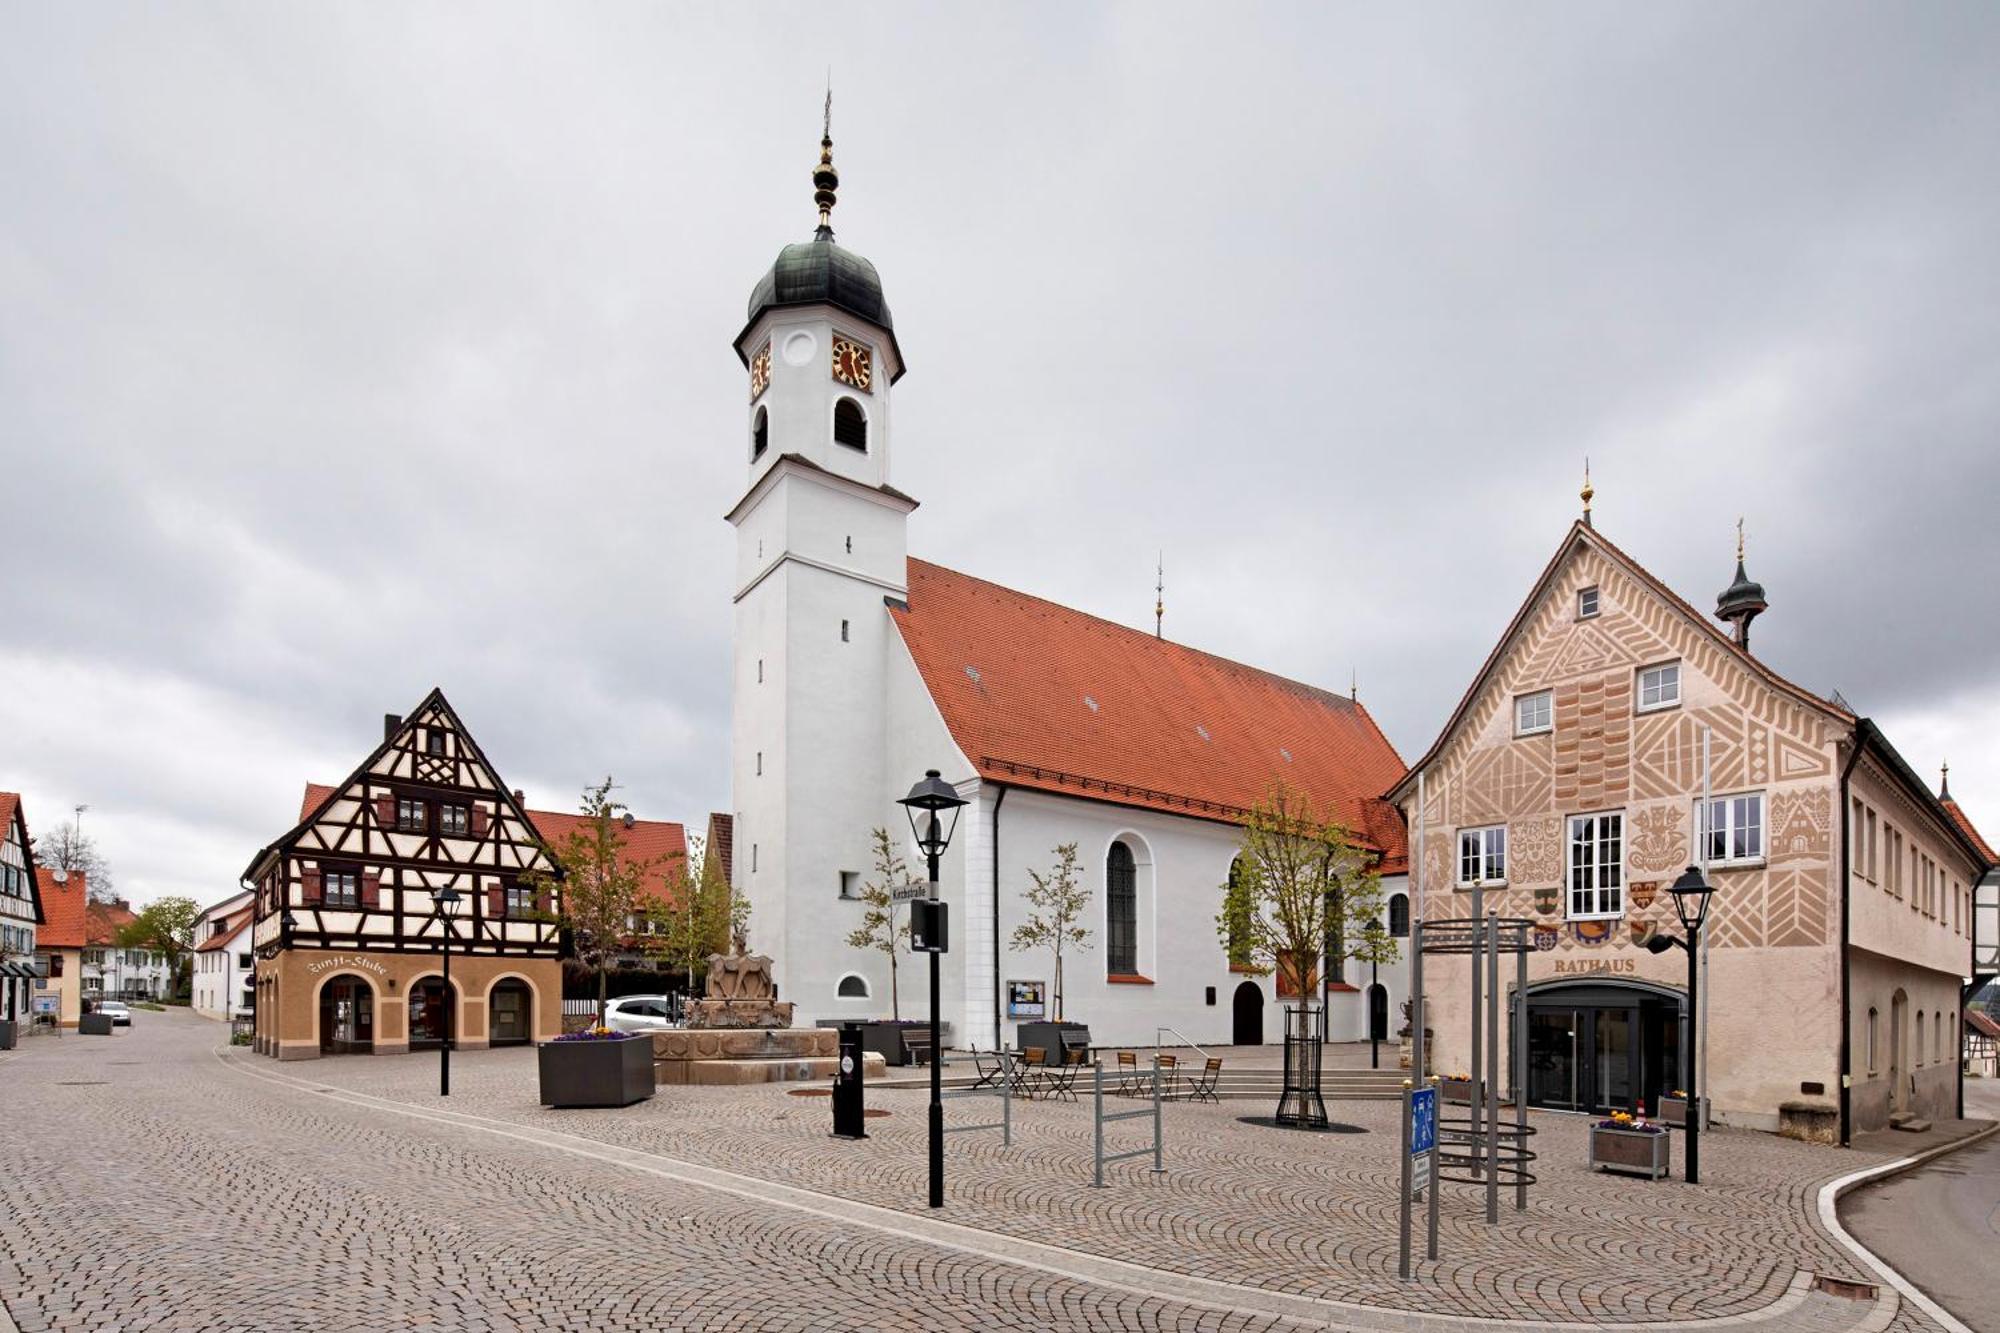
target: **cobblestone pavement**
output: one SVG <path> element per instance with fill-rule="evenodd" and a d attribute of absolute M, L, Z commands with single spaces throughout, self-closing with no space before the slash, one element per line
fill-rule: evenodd
<path fill-rule="evenodd" d="M 1737 1132 L 1705 1140 L 1703 1188 L 1589 1175 L 1578 1122 L 1538 1116 L 1543 1177 L 1526 1212 L 1485 1227 L 1471 1191 L 1447 1188 L 1440 1259 L 1407 1285 L 1396 1280 L 1393 1106 L 1367 1103 L 1333 1108 L 1371 1133 L 1309 1137 L 1240 1124 L 1248 1106 L 1168 1107 L 1168 1173 L 1155 1178 L 1140 1160 L 1109 1167 L 1110 1188 L 1091 1190 L 1089 1105 L 1018 1104 L 1013 1148 L 984 1133 L 952 1138 L 946 1225 L 923 1205 L 922 1094 L 879 1093 L 867 1143 L 832 1141 L 828 1102 L 785 1089 L 672 1089 L 624 1111 L 554 1112 L 535 1105 L 532 1051 L 461 1052 L 449 1102 L 435 1096 L 435 1061 L 422 1055 L 279 1064 L 219 1046 L 219 1027 L 169 1012 L 112 1039 L 37 1039 L 0 1061 L 0 1124 L 15 1127 L 0 1213 L 0 1308 L 26 1333 L 52 1329 L 1272 1329 L 1308 1326 L 1468 1332 L 1494 1316 L 1521 1323 L 1691 1321 L 1769 1331 L 1928 1328 L 1914 1309 L 1806 1291 L 1804 1273 L 1863 1277 L 1811 1217 L 1818 1182 L 1874 1160 Z M 987 1119 L 994 1101 L 955 1102 L 952 1120 Z M 1121 1143 L 1143 1135 L 1141 1120 L 1113 1128 Z"/>

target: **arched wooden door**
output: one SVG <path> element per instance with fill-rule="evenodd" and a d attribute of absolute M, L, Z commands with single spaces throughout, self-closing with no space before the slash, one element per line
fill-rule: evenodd
<path fill-rule="evenodd" d="M 1387 988 L 1378 982 L 1369 987 L 1368 995 L 1370 1040 L 1387 1041 L 1389 1028 L 1389 1005 Z"/>
<path fill-rule="evenodd" d="M 1233 1045 L 1261 1045 L 1263 1041 L 1263 1019 L 1264 999 L 1261 987 L 1253 981 L 1244 981 L 1237 987 L 1233 997 Z"/>

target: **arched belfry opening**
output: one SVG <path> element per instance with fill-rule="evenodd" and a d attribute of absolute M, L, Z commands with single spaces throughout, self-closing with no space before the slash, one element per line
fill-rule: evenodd
<path fill-rule="evenodd" d="M 843 397 L 837 402 L 834 411 L 833 432 L 835 443 L 866 453 L 868 447 L 868 422 L 864 411 L 854 399 Z"/>

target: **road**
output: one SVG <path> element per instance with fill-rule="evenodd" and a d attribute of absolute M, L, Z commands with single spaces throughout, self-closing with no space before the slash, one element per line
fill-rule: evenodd
<path fill-rule="evenodd" d="M 1919 1169 L 1852 1191 L 1840 1204 L 1841 1221 L 1848 1231 L 1969 1327 L 1979 1330 L 2000 1330 L 2000 1280 L 1993 1265 L 2000 1261 L 2000 1135 L 1968 1148 L 1950 1153 Z"/>

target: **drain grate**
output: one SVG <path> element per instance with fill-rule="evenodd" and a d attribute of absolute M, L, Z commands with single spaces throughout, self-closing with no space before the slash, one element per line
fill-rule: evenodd
<path fill-rule="evenodd" d="M 1828 1294 L 1846 1299 L 1873 1301 L 1878 1297 L 1878 1287 L 1874 1284 L 1820 1275 L 1815 1277 L 1813 1287 Z"/>
<path fill-rule="evenodd" d="M 97 1080 L 95 1081 L 58 1081 L 56 1086 L 76 1087 L 81 1086 L 108 1086 L 108 1081 Z"/>

